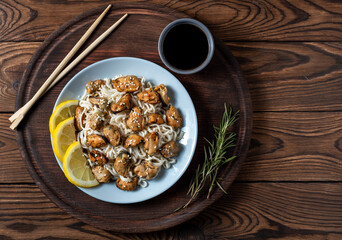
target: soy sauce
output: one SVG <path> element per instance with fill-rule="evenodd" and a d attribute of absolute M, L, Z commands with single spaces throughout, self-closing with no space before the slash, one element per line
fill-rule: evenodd
<path fill-rule="evenodd" d="M 206 59 L 208 55 L 208 41 L 206 36 L 204 32 L 200 29 L 194 25 L 190 24 L 180 24 L 171 29 L 168 33 L 165 38 L 163 47 L 164 55 L 167 61 L 173 66 L 179 69 L 184 70 L 188 70 L 193 69 L 201 65 Z"/>

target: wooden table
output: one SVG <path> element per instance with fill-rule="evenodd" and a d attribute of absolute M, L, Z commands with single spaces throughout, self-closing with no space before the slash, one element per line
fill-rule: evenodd
<path fill-rule="evenodd" d="M 17 87 L 29 60 L 40 45 L 61 24 L 82 12 L 106 4 L 102 1 L 66 1 L 2 0 L 0 4 L 0 239 L 35 239 L 39 238 L 80 239 L 141 239 L 162 238 L 191 239 L 342 239 L 342 84 L 341 80 L 342 72 L 342 2 L 321 0 L 299 1 L 294 0 L 252 1 L 178 1 L 156 0 L 148 1 L 181 11 L 205 23 L 231 50 L 238 60 L 248 82 L 253 104 L 253 132 L 249 154 L 236 181 L 226 195 L 194 219 L 178 226 L 164 231 L 142 234 L 119 234 L 102 230 L 81 222 L 62 211 L 43 194 L 35 184 L 26 169 L 18 148 L 15 132 L 10 130 L 8 118 L 14 111 Z"/>

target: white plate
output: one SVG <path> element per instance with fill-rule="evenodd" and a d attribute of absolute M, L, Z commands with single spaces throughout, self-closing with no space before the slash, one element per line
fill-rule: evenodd
<path fill-rule="evenodd" d="M 181 150 L 176 162 L 171 168 L 167 169 L 162 168 L 157 177 L 149 181 L 149 186 L 145 188 L 139 187 L 134 191 L 128 192 L 119 189 L 115 186 L 115 182 L 106 183 L 94 188 L 78 188 L 92 197 L 108 202 L 125 204 L 130 203 L 134 203 L 150 199 L 162 193 L 171 187 L 183 175 L 191 161 L 196 147 L 198 132 L 197 118 L 195 109 L 192 101 L 188 93 L 182 84 L 168 71 L 156 64 L 149 61 L 137 58 L 127 57 L 119 57 L 100 61 L 87 67 L 74 76 L 68 83 L 61 92 L 55 104 L 54 108 L 63 101 L 75 99 L 79 100 L 85 90 L 86 83 L 92 80 L 108 78 L 112 78 L 120 74 L 127 75 L 135 75 L 139 77 L 145 77 L 146 81 L 150 81 L 155 86 L 162 83 L 168 87 L 168 91 L 171 103 L 179 110 L 183 118 L 183 126 L 181 130 L 185 133 L 183 138 L 179 141 Z M 56 160 L 63 171 L 61 162 L 56 157 Z"/>

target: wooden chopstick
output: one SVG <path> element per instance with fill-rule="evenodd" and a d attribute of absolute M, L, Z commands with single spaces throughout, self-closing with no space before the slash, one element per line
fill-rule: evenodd
<path fill-rule="evenodd" d="M 123 16 L 115 23 L 102 34 L 92 43 L 76 58 L 62 71 L 52 83 L 47 90 L 47 91 L 52 87 L 62 78 L 74 67 L 87 55 L 102 41 L 122 22 L 128 15 L 127 13 Z"/>
<path fill-rule="evenodd" d="M 112 5 L 110 4 L 95 21 L 89 28 L 86 32 L 75 45 L 61 62 L 45 82 L 30 101 L 28 102 L 22 107 L 13 114 L 9 119 L 12 122 L 21 115 L 26 108 L 28 106 L 33 103 L 37 100 L 44 94 L 45 94 L 46 90 L 54 79 L 55 79 L 62 70 L 74 55 L 84 43 L 91 35 L 103 18 L 111 7 Z"/>
<path fill-rule="evenodd" d="M 12 118 L 14 121 L 9 128 L 14 129 L 18 126 L 25 115 L 37 100 L 43 95 L 52 87 L 64 76 L 74 67 L 88 54 L 102 41 L 128 16 L 128 14 L 126 14 L 122 17 L 108 29 L 100 36 L 88 47 L 71 63 L 54 79 L 53 79 L 47 87 L 43 88 L 43 90 L 39 89 L 39 90 L 36 94 L 31 100 L 15 113 L 16 117 Z M 37 95 L 39 91 L 40 91 L 40 95 Z M 19 114 L 17 112 L 20 110 Z"/>

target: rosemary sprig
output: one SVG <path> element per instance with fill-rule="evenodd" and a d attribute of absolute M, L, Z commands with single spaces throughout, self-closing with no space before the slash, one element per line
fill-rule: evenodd
<path fill-rule="evenodd" d="M 231 107 L 228 111 L 225 103 L 224 108 L 225 110 L 223 114 L 221 123 L 219 127 L 214 125 L 214 140 L 211 142 L 205 138 L 205 139 L 209 145 L 208 148 L 204 147 L 204 161 L 203 166 L 199 165 L 193 178 L 188 192 L 191 196 L 190 200 L 181 208 L 186 208 L 198 195 L 205 185 L 206 181 L 209 180 L 209 188 L 207 198 L 209 198 L 214 187 L 216 184 L 225 194 L 226 192 L 220 184 L 217 176 L 218 172 L 222 165 L 223 165 L 234 159 L 236 156 L 227 157 L 227 150 L 230 148 L 235 146 L 236 136 L 235 132 L 230 132 L 230 129 L 237 120 L 239 116 L 239 110 L 234 115 Z"/>

